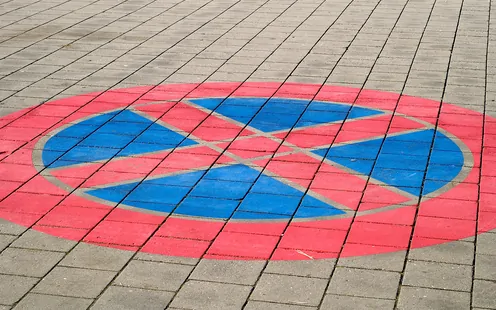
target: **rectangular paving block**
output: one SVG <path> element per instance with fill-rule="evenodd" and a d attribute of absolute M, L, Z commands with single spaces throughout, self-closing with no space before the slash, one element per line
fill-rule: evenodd
<path fill-rule="evenodd" d="M 194 270 L 189 279 L 228 283 L 235 284 L 254 285 L 258 279 L 266 263 L 263 261 L 248 261 L 226 260 L 201 260 Z"/>
<path fill-rule="evenodd" d="M 399 251 L 399 252 L 380 254 L 370 256 L 346 257 L 339 259 L 337 266 L 342 267 L 350 267 L 370 269 L 377 269 L 384 270 L 401 272 L 403 270 L 406 253 L 405 251 Z"/>
<path fill-rule="evenodd" d="M 337 267 L 331 279 L 331 281 L 326 293 L 340 295 L 350 295 L 362 297 L 382 298 L 389 299 L 394 299 L 398 289 L 400 277 L 399 273 L 395 272 L 376 270 L 351 268 L 343 267 Z"/>
<path fill-rule="evenodd" d="M 170 292 L 135 288 L 114 286 L 109 286 L 105 291 L 98 299 L 91 309 L 102 309 L 109 310 L 113 309 L 117 310 L 126 309 L 136 309 L 145 308 L 150 310 L 155 309 L 159 310 L 166 308 L 174 294 Z"/>
<path fill-rule="evenodd" d="M 26 249 L 6 248 L 0 255 L 0 273 L 36 277 L 42 277 L 46 274 L 61 260 L 65 253 Z"/>
<path fill-rule="evenodd" d="M 321 278 L 328 279 L 331 275 L 335 267 L 336 261 L 332 259 L 327 259 L 323 260 L 311 260 L 289 261 L 283 261 L 275 260 L 269 261 L 264 271 L 268 273 L 299 276 L 306 277 Z"/>
<path fill-rule="evenodd" d="M 496 308 L 496 283 L 493 281 L 478 280 L 474 280 L 474 284 L 472 298 L 472 305 L 475 307 L 487 308 L 491 309 L 492 308 Z"/>
<path fill-rule="evenodd" d="M 244 308 L 244 310 L 263 310 L 267 309 L 276 310 L 315 310 L 318 308 L 316 307 L 307 306 L 299 305 L 294 305 L 282 303 L 265 302 L 259 301 L 248 301 L 248 302 Z"/>
<path fill-rule="evenodd" d="M 67 297 L 61 296 L 47 295 L 35 293 L 28 293 L 13 309 L 20 310 L 41 310 L 64 309 L 62 308 L 77 310 L 83 310 L 88 309 L 94 299 L 84 298 Z"/>
<path fill-rule="evenodd" d="M 477 254 L 481 254 L 496 255 L 496 249 L 494 245 L 496 241 L 496 233 L 489 232 L 487 233 L 481 234 L 477 236 L 476 250 Z"/>
<path fill-rule="evenodd" d="M 12 243 L 16 238 L 16 236 L 10 235 L 8 235 L 0 234 L 0 252 L 2 251 Z"/>
<path fill-rule="evenodd" d="M 192 266 L 157 262 L 133 260 L 126 266 L 115 280 L 114 283 L 115 285 L 149 289 L 173 291 L 177 291 L 189 275 L 193 268 Z"/>
<path fill-rule="evenodd" d="M 407 310 L 445 309 L 462 310 L 470 308 L 470 293 L 466 292 L 462 292 L 423 288 L 404 286 L 402 286 L 400 292 L 398 299 L 398 309 Z"/>
<path fill-rule="evenodd" d="M 131 258 L 134 252 L 112 249 L 105 247 L 88 244 L 84 243 L 80 243 L 69 252 L 60 263 L 61 266 L 75 267 L 93 269 L 116 271 L 119 271 Z"/>
<path fill-rule="evenodd" d="M 327 294 L 324 299 L 322 304 L 319 309 L 324 310 L 344 310 L 367 309 L 382 309 L 380 310 L 394 309 L 395 304 L 395 300 L 370 298 L 350 296 Z"/>
<path fill-rule="evenodd" d="M 275 302 L 280 302 L 308 306 L 318 306 L 323 295 L 328 281 L 323 279 L 303 277 L 297 276 L 283 275 L 264 273 L 256 285 L 250 298 L 251 300 Z"/>
<path fill-rule="evenodd" d="M 480 279 L 496 281 L 496 257 L 491 255 L 477 254 L 475 258 L 475 270 L 474 279 Z"/>
<path fill-rule="evenodd" d="M 115 276 L 116 272 L 108 271 L 74 268 L 63 267 L 55 267 L 48 275 L 43 278 L 33 290 L 33 292 L 38 293 L 73 297 L 94 298 L 98 296 L 105 288 Z"/>
<path fill-rule="evenodd" d="M 6 275 L 0 274 L 0 304 L 7 305 L 11 305 L 15 303 L 21 299 L 40 279 L 35 278 L 22 276 Z"/>
<path fill-rule="evenodd" d="M 403 282 L 404 285 L 427 287 L 442 289 L 448 289 L 452 290 L 465 291 L 469 292 L 471 289 L 471 284 L 472 266 L 449 264 L 433 262 L 415 261 L 409 260 L 406 265 Z"/>
<path fill-rule="evenodd" d="M 462 264 L 471 265 L 473 264 L 473 259 L 474 243 L 465 241 L 454 241 L 447 243 L 438 245 L 434 247 L 427 247 L 410 250 L 408 258 L 414 260 L 419 260 L 432 261 L 444 263 Z"/>
<path fill-rule="evenodd" d="M 241 309 L 249 295 L 252 288 L 247 286 L 219 283 L 205 282 L 193 280 L 189 280 L 183 285 L 170 305 L 172 308 L 191 309 L 213 310 L 222 309 Z"/>
<path fill-rule="evenodd" d="M 52 236 L 39 232 L 33 230 L 29 230 L 19 237 L 12 245 L 12 247 L 31 249 L 35 249 L 51 251 L 67 252 L 76 245 L 76 242 Z"/>

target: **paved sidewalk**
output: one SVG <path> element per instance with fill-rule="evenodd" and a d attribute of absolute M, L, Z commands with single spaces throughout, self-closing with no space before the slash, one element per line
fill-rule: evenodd
<path fill-rule="evenodd" d="M 0 309 L 246 309 L 303 310 L 322 309 L 496 309 L 496 23 L 496 2 L 489 0 L 0 0 Z"/>

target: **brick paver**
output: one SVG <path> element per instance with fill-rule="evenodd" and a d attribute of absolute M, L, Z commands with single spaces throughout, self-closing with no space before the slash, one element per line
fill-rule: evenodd
<path fill-rule="evenodd" d="M 290 310 L 335 309 L 496 309 L 496 169 L 492 165 L 496 157 L 496 4 L 490 0 L 0 0 L 0 309 L 286 309 Z"/>

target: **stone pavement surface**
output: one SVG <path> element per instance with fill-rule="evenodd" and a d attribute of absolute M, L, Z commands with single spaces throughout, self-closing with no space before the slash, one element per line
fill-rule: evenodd
<path fill-rule="evenodd" d="M 496 5 L 488 0 L 0 0 L 0 309 L 297 309 L 496 309 L 496 90 Z"/>

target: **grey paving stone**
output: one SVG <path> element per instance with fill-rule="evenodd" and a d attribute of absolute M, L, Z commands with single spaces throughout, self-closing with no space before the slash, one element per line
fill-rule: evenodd
<path fill-rule="evenodd" d="M 432 78 L 426 79 L 418 78 L 420 79 L 409 77 L 407 80 L 405 85 L 408 87 L 417 88 L 444 88 L 445 83 L 445 79 L 436 79 Z"/>
<path fill-rule="evenodd" d="M 496 233 L 494 233 L 488 232 L 490 233 L 485 233 L 477 236 L 477 245 L 476 250 L 477 254 L 481 254 L 496 255 L 496 247 L 493 246 L 496 242 Z"/>
<path fill-rule="evenodd" d="M 407 95 L 420 97 L 434 100 L 441 101 L 443 94 L 443 89 L 441 88 L 426 88 L 412 87 L 406 86 L 403 92 L 403 93 Z"/>
<path fill-rule="evenodd" d="M 241 309 L 247 298 L 251 290 L 251 286 L 245 286 L 229 284 L 206 282 L 190 280 L 181 288 L 171 303 L 171 307 L 175 307 L 183 309 L 213 310 L 222 309 L 231 310 Z"/>
<path fill-rule="evenodd" d="M 0 273 L 37 277 L 42 277 L 52 269 L 60 260 L 64 255 L 65 253 L 25 249 L 7 248 L 0 255 Z"/>
<path fill-rule="evenodd" d="M 474 280 L 473 296 L 472 294 L 473 301 L 472 305 L 475 307 L 487 308 L 492 309 L 496 308 L 496 282 L 492 281 L 478 280 Z"/>
<path fill-rule="evenodd" d="M 47 276 L 43 278 L 37 286 L 32 291 L 36 293 L 49 294 L 73 297 L 94 298 L 100 294 L 115 276 L 116 272 L 97 270 L 63 267 L 55 267 Z"/>
<path fill-rule="evenodd" d="M 277 302 L 281 302 L 300 305 L 311 306 L 317 306 L 319 303 L 324 293 L 325 288 L 327 284 L 327 280 L 321 279 L 295 276 L 271 274 L 263 274 L 256 286 L 250 298 L 253 300 Z"/>
<path fill-rule="evenodd" d="M 479 279 L 489 280 L 496 281 L 496 256 L 489 255 L 477 254 L 475 260 L 475 273 L 474 278 Z"/>
<path fill-rule="evenodd" d="M 406 255 L 406 252 L 402 251 L 390 253 L 366 256 L 356 257 L 340 258 L 336 266 L 348 267 L 352 267 L 368 269 L 376 269 L 402 272 Z"/>
<path fill-rule="evenodd" d="M 61 266 L 67 266 L 94 269 L 117 271 L 120 270 L 131 258 L 134 252 L 112 249 L 108 248 L 84 243 L 79 243 L 60 263 Z"/>
<path fill-rule="evenodd" d="M 292 75 L 288 77 L 287 82 L 301 83 L 316 84 L 322 84 L 325 82 L 326 78 L 326 77 L 306 76 L 298 76 Z"/>
<path fill-rule="evenodd" d="M 378 80 L 370 80 L 370 79 L 365 82 L 364 88 L 369 89 L 381 90 L 386 91 L 399 93 L 403 90 L 404 86 L 403 82 L 386 81 Z"/>
<path fill-rule="evenodd" d="M 5 248 L 9 246 L 9 244 L 15 240 L 16 238 L 16 236 L 10 235 L 6 235 L 0 234 L 0 252 L 5 249 Z"/>
<path fill-rule="evenodd" d="M 254 261 L 222 260 L 210 260 L 204 259 L 197 265 L 189 279 L 229 283 L 235 284 L 254 285 L 265 265 L 265 261 Z"/>
<path fill-rule="evenodd" d="M 0 274 L 0 304 L 11 305 L 15 303 L 19 300 L 37 283 L 39 279 L 21 276 L 7 275 Z"/>
<path fill-rule="evenodd" d="M 118 310 L 125 309 L 151 309 L 149 310 L 158 309 L 164 309 L 170 302 L 174 294 L 170 292 L 153 290 L 147 290 L 143 289 L 114 286 L 110 286 L 105 291 L 91 308 L 93 310 L 101 309 L 110 310 L 114 309 Z"/>
<path fill-rule="evenodd" d="M 340 295 L 351 295 L 363 297 L 384 298 L 395 299 L 400 278 L 400 274 L 395 272 L 377 270 L 359 269 L 354 268 L 338 267 L 335 271 L 331 280 L 330 284 L 326 293 Z"/>
<path fill-rule="evenodd" d="M 29 230 L 17 239 L 12 245 L 12 247 L 32 249 L 37 249 L 51 251 L 55 251 L 66 252 L 76 245 L 77 243 L 74 241 L 63 239 L 32 230 Z"/>
<path fill-rule="evenodd" d="M 248 302 L 244 308 L 244 310 L 264 310 L 268 309 L 275 310 L 314 310 L 318 308 L 316 307 L 304 306 L 287 304 L 277 303 L 266 302 L 256 301 L 248 301 Z"/>
<path fill-rule="evenodd" d="M 80 310 L 84 310 L 89 307 L 93 300 L 94 299 L 90 299 L 69 297 L 39 294 L 35 293 L 29 293 L 12 309 L 17 310 L 44 310 L 63 309 Z"/>
<path fill-rule="evenodd" d="M 470 308 L 470 294 L 466 292 L 461 292 L 441 290 L 425 288 L 403 286 L 400 291 L 397 309 L 406 310 L 424 310 L 433 309 L 446 310 L 457 309 L 461 310 Z"/>
<path fill-rule="evenodd" d="M 2 100 L 9 97 L 14 94 L 15 94 L 15 91 L 12 91 L 0 90 L 0 100 Z"/>
<path fill-rule="evenodd" d="M 190 273 L 193 268 L 192 266 L 176 264 L 133 260 L 126 267 L 119 275 L 114 282 L 115 285 L 135 287 L 148 289 L 152 289 L 174 291 L 178 290 Z"/>
<path fill-rule="evenodd" d="M 473 257 L 474 245 L 472 242 L 458 241 L 453 241 L 451 242 L 442 244 L 431 247 L 427 247 L 414 249 L 409 252 L 409 259 L 418 260 L 432 261 L 446 263 L 450 263 L 472 265 L 473 261 Z"/>
<path fill-rule="evenodd" d="M 148 253 L 138 252 L 134 257 L 133 259 L 137 260 L 150 261 L 157 262 L 172 263 L 186 265 L 192 265 L 192 266 L 196 265 L 199 261 L 200 260 L 195 258 L 179 257 L 167 256 L 156 254 L 152 254 Z"/>
<path fill-rule="evenodd" d="M 352 296 L 347 296 L 327 294 L 324 299 L 322 304 L 320 308 L 322 310 L 344 310 L 367 309 L 382 309 L 380 310 L 394 309 L 395 301 L 393 300 L 382 299 L 368 298 Z"/>
<path fill-rule="evenodd" d="M 237 82 L 246 80 L 250 75 L 250 73 L 246 73 L 228 72 L 216 72 L 210 76 L 207 80 L 207 82 Z"/>
<path fill-rule="evenodd" d="M 374 65 L 373 70 L 374 72 L 389 73 L 403 73 L 405 74 L 409 72 L 410 66 L 406 65 L 401 66 L 401 65 L 381 64 L 378 64 Z"/>
<path fill-rule="evenodd" d="M 328 279 L 334 269 L 336 262 L 334 259 L 327 259 L 325 260 L 312 260 L 290 261 L 269 261 L 266 268 L 265 267 L 265 272 L 270 273 L 293 275 L 306 277 L 323 278 Z"/>
<path fill-rule="evenodd" d="M 449 264 L 435 262 L 415 261 L 408 261 L 405 269 L 403 283 L 405 285 L 454 290 L 466 291 L 470 291 L 471 285 L 472 266 Z"/>

